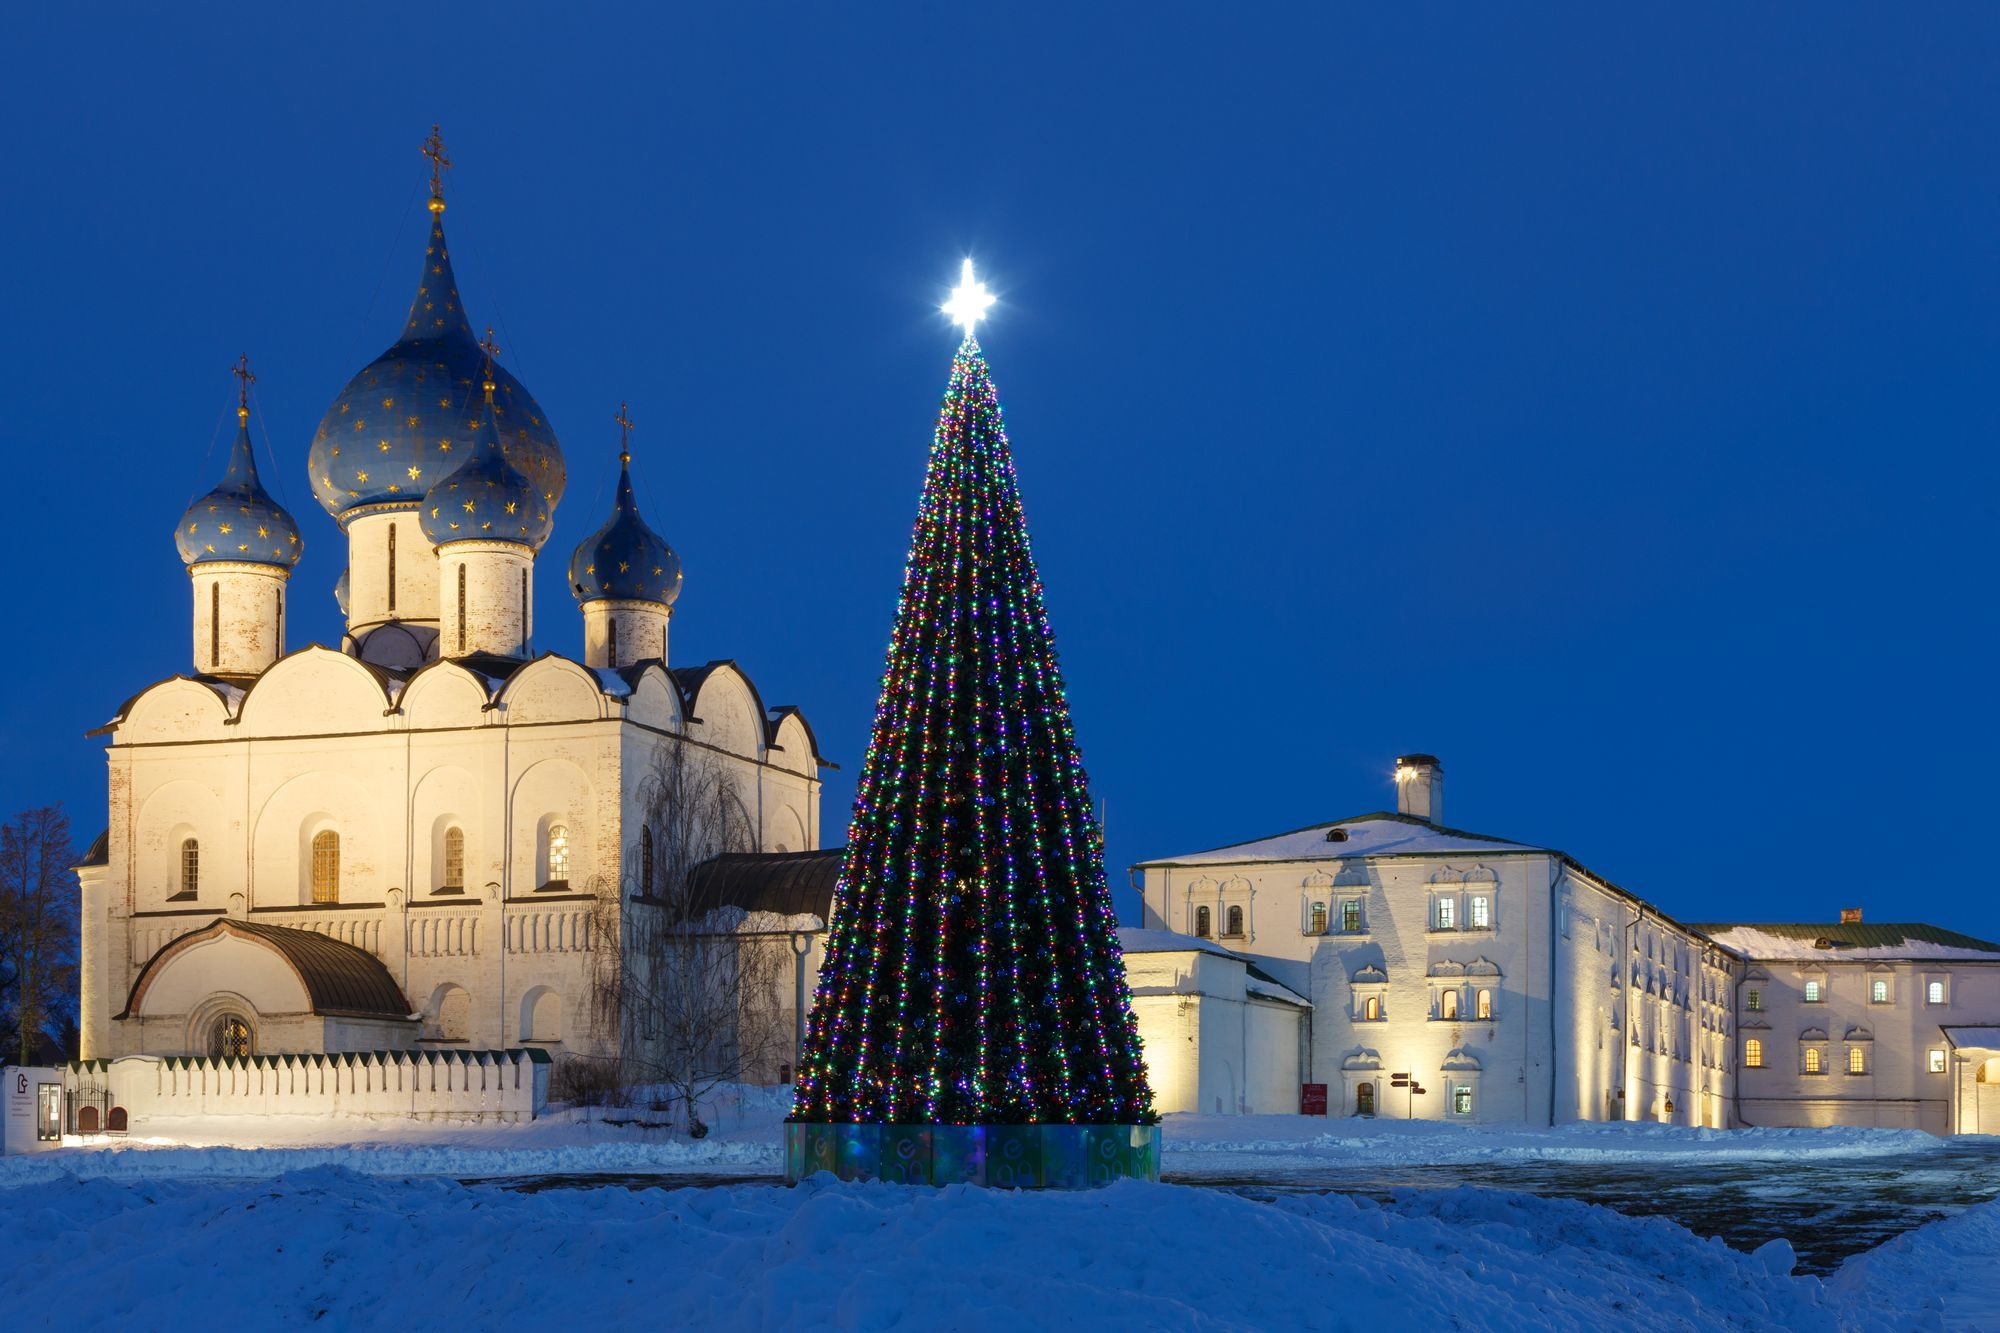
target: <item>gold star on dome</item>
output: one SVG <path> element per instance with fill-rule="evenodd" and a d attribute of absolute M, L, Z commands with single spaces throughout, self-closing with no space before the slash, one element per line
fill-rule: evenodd
<path fill-rule="evenodd" d="M 232 533 L 233 529 L 231 524 L 225 522 L 218 525 L 219 532 L 223 535 L 228 535 Z"/>
<path fill-rule="evenodd" d="M 475 502 L 469 499 L 463 502 L 463 507 L 464 511 L 469 513 L 474 511 L 475 507 Z"/>
<path fill-rule="evenodd" d="M 393 493 L 400 493 L 400 485 L 392 483 L 387 488 L 388 492 Z"/>
<path fill-rule="evenodd" d="M 197 532 L 198 528 L 198 523 L 191 523 L 188 530 L 191 535 Z"/>
<path fill-rule="evenodd" d="M 420 478 L 421 472 L 421 468 L 415 465 L 408 467 L 407 472 L 409 479 L 416 480 Z"/>
<path fill-rule="evenodd" d="M 517 502 L 509 501 L 505 507 L 505 512 L 510 515 L 515 513 L 517 508 Z"/>
<path fill-rule="evenodd" d="M 450 452 L 452 448 L 452 441 L 448 439 L 441 439 L 438 443 L 438 447 L 441 452 Z"/>
<path fill-rule="evenodd" d="M 366 427 L 365 419 L 356 418 L 352 424 L 353 431 L 360 432 Z"/>
<path fill-rule="evenodd" d="M 619 562 L 619 573 L 629 572 L 629 562 Z"/>
<path fill-rule="evenodd" d="M 388 452 L 390 448 L 390 443 L 385 439 L 378 441 L 378 448 L 380 452 Z"/>
<path fill-rule="evenodd" d="M 260 524 L 257 529 L 257 534 L 259 538 L 268 538 L 269 531 L 267 526 Z"/>
<path fill-rule="evenodd" d="M 356 481 L 365 485 L 369 479 L 369 474 L 365 471 L 358 471 L 356 474 Z"/>
<path fill-rule="evenodd" d="M 419 418 L 415 415 L 410 415 L 406 417 L 406 427 L 414 429 L 419 423 Z"/>
<path fill-rule="evenodd" d="M 394 397 L 387 397 L 382 400 L 381 405 L 385 410 L 394 408 Z"/>

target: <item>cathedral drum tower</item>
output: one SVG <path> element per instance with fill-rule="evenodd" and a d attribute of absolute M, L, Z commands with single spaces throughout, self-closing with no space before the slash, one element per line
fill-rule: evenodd
<path fill-rule="evenodd" d="M 309 463 L 315 496 L 348 536 L 349 561 L 340 583 L 349 647 L 363 659 L 390 667 L 411 667 L 458 651 L 452 643 L 439 644 L 447 607 L 456 608 L 455 588 L 441 597 L 440 576 L 455 580 L 458 560 L 437 558 L 422 523 L 428 493 L 477 449 L 483 427 L 496 439 L 510 466 L 532 486 L 544 514 L 552 513 L 563 493 L 566 475 L 562 451 L 545 415 L 526 388 L 477 342 L 460 300 L 444 229 L 443 171 L 450 166 L 435 126 L 425 151 L 432 163 L 429 236 L 419 280 L 400 339 L 352 378 L 330 406 L 310 442 Z M 490 411 L 480 396 L 489 371 L 493 382 Z M 494 560 L 477 563 L 489 575 Z"/>

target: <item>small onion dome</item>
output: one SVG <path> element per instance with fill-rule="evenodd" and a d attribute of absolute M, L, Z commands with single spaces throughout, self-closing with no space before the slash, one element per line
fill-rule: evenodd
<path fill-rule="evenodd" d="M 494 381 L 489 381 L 486 409 L 482 419 L 473 423 L 472 447 L 458 468 L 437 481 L 421 499 L 420 526 L 434 546 L 473 540 L 510 542 L 539 550 L 552 531 L 551 509 L 542 492 L 511 460 L 494 426 L 491 391 Z"/>
<path fill-rule="evenodd" d="M 334 586 L 333 593 L 337 606 L 342 617 L 346 618 L 349 614 L 349 591 L 350 585 L 348 569 L 343 569 Z"/>
<path fill-rule="evenodd" d="M 575 550 L 568 571 L 572 590 L 579 603 L 601 600 L 642 600 L 670 606 L 676 601 L 683 581 L 681 561 L 670 545 L 647 525 L 638 512 L 629 473 L 629 454 L 621 454 L 621 471 L 611 518 Z"/>
<path fill-rule="evenodd" d="M 224 477 L 214 489 L 188 506 L 175 533 L 176 546 L 185 565 L 224 561 L 272 565 L 289 571 L 297 564 L 303 549 L 299 531 L 291 515 L 270 496 L 259 480 L 245 411 L 240 411 L 238 433 Z"/>
<path fill-rule="evenodd" d="M 309 468 L 315 499 L 340 523 L 364 509 L 416 509 L 431 486 L 465 457 L 480 418 L 480 379 L 485 358 L 463 311 L 442 228 L 442 200 L 435 200 L 424 266 L 401 339 L 355 376 L 330 406 L 310 443 Z M 531 479 L 549 510 L 562 496 L 566 475 L 561 449 L 542 411 L 523 384 L 496 365 L 496 425 L 517 468 Z"/>

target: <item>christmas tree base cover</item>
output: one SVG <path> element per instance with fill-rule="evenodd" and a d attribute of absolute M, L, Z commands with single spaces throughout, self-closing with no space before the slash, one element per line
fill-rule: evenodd
<path fill-rule="evenodd" d="M 823 1171 L 845 1180 L 881 1180 L 895 1183 L 941 1185 L 964 1183 L 1000 1188 L 1087 1189 L 1125 1178 L 1159 1180 L 1161 1142 L 1160 1125 L 1036 1124 L 1018 1125 L 882 1124 L 794 1122 L 786 1123 L 786 1179 L 791 1184 Z"/>

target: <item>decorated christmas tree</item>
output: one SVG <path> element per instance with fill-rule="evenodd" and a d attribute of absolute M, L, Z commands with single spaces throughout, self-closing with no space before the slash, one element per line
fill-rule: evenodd
<path fill-rule="evenodd" d="M 863 767 L 796 1097 L 795 1121 L 831 1125 L 938 1126 L 1151 1125 L 1153 1113 L 1103 865 L 1102 844 L 1065 695 L 995 387 L 970 325 L 992 298 L 972 280 L 970 262 L 951 307 L 967 328 L 938 418 L 870 742 Z"/>

